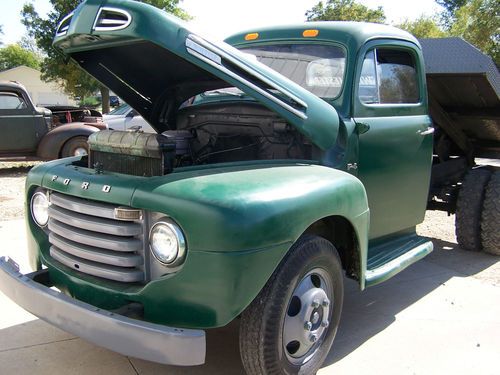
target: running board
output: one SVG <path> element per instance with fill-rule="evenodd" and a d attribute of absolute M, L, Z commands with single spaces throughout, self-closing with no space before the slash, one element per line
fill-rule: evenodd
<path fill-rule="evenodd" d="M 432 252 L 433 248 L 433 244 L 431 241 L 427 241 L 405 252 L 399 256 L 376 268 L 371 269 L 367 269 L 365 276 L 365 287 L 372 286 L 387 280 L 422 258 Z"/>

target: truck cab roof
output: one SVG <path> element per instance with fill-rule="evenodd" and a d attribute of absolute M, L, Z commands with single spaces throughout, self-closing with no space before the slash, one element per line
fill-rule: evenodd
<path fill-rule="evenodd" d="M 389 38 L 413 43 L 420 48 L 420 44 L 416 38 L 407 32 L 391 26 L 381 24 L 362 22 L 338 21 L 320 21 L 318 22 L 311 22 L 288 25 L 252 29 L 232 35 L 225 40 L 228 44 L 237 45 L 248 43 L 263 42 L 282 39 L 290 40 L 291 39 L 327 41 L 336 41 L 356 50 L 370 40 Z M 318 33 L 304 34 L 304 30 L 316 30 Z M 250 33 L 254 35 L 249 37 Z"/>

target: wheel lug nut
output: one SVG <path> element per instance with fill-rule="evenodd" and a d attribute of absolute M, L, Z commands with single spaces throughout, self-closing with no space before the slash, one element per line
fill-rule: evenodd
<path fill-rule="evenodd" d="M 312 323 L 310 321 L 306 321 L 308 322 L 305 322 L 304 329 L 308 331 L 310 331 L 312 328 Z"/>
<path fill-rule="evenodd" d="M 326 299 L 322 301 L 322 306 L 324 307 L 328 307 L 330 303 L 327 299 Z"/>
<path fill-rule="evenodd" d="M 316 342 L 318 338 L 317 339 L 317 335 L 313 334 L 312 333 L 309 337 L 310 342 L 314 343 Z"/>
<path fill-rule="evenodd" d="M 310 305 L 314 308 L 318 308 L 320 304 L 318 300 L 313 300 L 312 304 Z"/>
<path fill-rule="evenodd" d="M 321 324 L 321 326 L 325 328 L 329 326 L 329 322 L 325 320 L 325 322 L 324 320 Z"/>

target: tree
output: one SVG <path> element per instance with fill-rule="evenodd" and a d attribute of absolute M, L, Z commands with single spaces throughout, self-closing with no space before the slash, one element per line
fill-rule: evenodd
<path fill-rule="evenodd" d="M 19 66 L 24 65 L 32 68 L 39 69 L 40 65 L 40 58 L 34 53 L 30 51 L 23 49 L 20 45 L 16 44 L 12 44 L 0 49 L 0 71 L 13 68 Z"/>
<path fill-rule="evenodd" d="M 470 0 L 464 5 L 455 10 L 454 16 L 455 16 L 454 22 L 450 24 L 449 31 L 450 35 L 455 36 L 462 37 L 485 53 L 491 56 L 498 67 L 500 64 L 500 3 L 496 0 Z"/>
<path fill-rule="evenodd" d="M 394 25 L 397 27 L 407 31 L 413 35 L 418 38 L 441 38 L 447 36 L 447 34 L 439 25 L 435 18 L 423 15 L 420 16 L 420 17 L 413 21 L 406 19 L 400 24 Z"/>
<path fill-rule="evenodd" d="M 441 23 L 448 28 L 451 26 L 455 19 L 455 13 L 458 9 L 466 4 L 468 0 L 436 0 L 436 2 L 444 8 L 444 10 L 441 15 Z"/>
<path fill-rule="evenodd" d="M 22 22 L 28 30 L 28 35 L 34 39 L 38 48 L 46 55 L 41 63 L 42 80 L 61 82 L 64 90 L 70 95 L 82 97 L 92 95 L 100 89 L 104 114 L 109 112 L 109 89 L 101 84 L 81 69 L 77 64 L 72 61 L 67 62 L 67 58 L 63 53 L 52 46 L 52 41 L 57 26 L 64 16 L 68 14 L 80 4 L 83 0 L 49 0 L 53 8 L 51 12 L 48 13 L 47 18 L 42 18 L 36 11 L 32 3 L 26 3 L 23 7 L 21 14 L 23 19 Z M 189 18 L 187 14 L 178 6 L 181 0 L 143 0 L 142 2 L 148 3 L 162 9 L 170 12 L 185 19 Z"/>
<path fill-rule="evenodd" d="M 383 8 L 379 6 L 375 9 L 371 9 L 353 0 L 327 0 L 325 5 L 324 1 L 319 1 L 312 9 L 307 11 L 306 14 L 307 21 L 362 21 L 380 23 L 385 23 L 386 17 Z"/>

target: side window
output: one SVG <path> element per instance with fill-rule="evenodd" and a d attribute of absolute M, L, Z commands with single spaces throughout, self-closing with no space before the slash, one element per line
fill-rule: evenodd
<path fill-rule="evenodd" d="M 375 61 L 375 54 L 373 49 L 367 53 L 363 62 L 359 85 L 359 97 L 361 101 L 367 104 L 375 104 L 380 103 L 379 94 L 379 89 L 377 81 L 377 73 Z"/>
<path fill-rule="evenodd" d="M 15 93 L 11 92 L 0 92 L 0 110 L 3 109 L 11 110 L 14 109 L 26 109 L 27 107 L 25 102 L 24 99 Z"/>
<path fill-rule="evenodd" d="M 381 48 L 369 51 L 366 55 L 363 63 L 359 86 L 359 97 L 362 102 L 366 104 L 399 104 L 403 103 L 410 104 L 419 102 L 420 98 L 416 67 L 414 59 L 410 53 L 406 51 Z"/>

